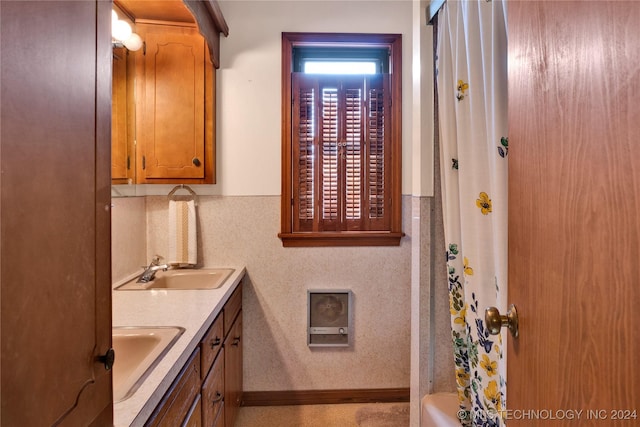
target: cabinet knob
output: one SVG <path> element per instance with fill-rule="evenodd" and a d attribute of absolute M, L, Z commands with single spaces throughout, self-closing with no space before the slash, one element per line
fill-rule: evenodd
<path fill-rule="evenodd" d="M 233 346 L 238 346 L 240 342 L 240 336 L 236 336 L 238 337 L 235 337 L 233 342 L 232 343 Z"/>
<path fill-rule="evenodd" d="M 212 404 L 214 404 L 221 401 L 223 399 L 223 395 L 219 392 L 216 392 L 216 397 L 212 400 Z"/>
<path fill-rule="evenodd" d="M 101 363 L 103 363 L 106 370 L 111 370 L 115 361 L 115 352 L 113 348 L 110 348 L 104 355 L 98 356 L 97 360 Z"/>
<path fill-rule="evenodd" d="M 196 157 L 195 156 L 192 160 L 192 163 L 197 167 L 199 167 L 201 165 L 201 161 Z"/>
<path fill-rule="evenodd" d="M 211 349 L 213 349 L 221 343 L 221 339 L 218 337 L 217 337 L 213 340 L 211 340 L 210 345 L 211 345 Z"/>

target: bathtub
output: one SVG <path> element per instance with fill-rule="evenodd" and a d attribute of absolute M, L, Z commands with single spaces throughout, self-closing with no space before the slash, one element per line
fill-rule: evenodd
<path fill-rule="evenodd" d="M 457 393 L 436 393 L 423 396 L 421 403 L 421 427 L 460 427 L 460 422 L 457 414 L 459 409 L 459 405 Z"/>

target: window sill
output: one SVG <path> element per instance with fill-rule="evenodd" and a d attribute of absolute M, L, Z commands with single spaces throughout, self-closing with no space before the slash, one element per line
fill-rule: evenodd
<path fill-rule="evenodd" d="M 283 247 L 331 247 L 376 246 L 399 246 L 404 233 L 400 232 L 310 232 L 306 233 L 279 233 L 278 236 L 282 241 Z"/>

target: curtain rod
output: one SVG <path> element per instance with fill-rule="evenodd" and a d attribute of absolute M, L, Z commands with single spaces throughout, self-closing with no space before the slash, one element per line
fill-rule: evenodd
<path fill-rule="evenodd" d="M 428 14 L 427 25 L 431 25 L 434 18 L 446 1 L 447 0 L 431 0 L 430 5 L 429 3 Z"/>

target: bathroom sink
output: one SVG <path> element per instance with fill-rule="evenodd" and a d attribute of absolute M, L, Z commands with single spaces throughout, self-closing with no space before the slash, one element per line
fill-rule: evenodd
<path fill-rule="evenodd" d="M 112 346 L 115 352 L 115 361 L 113 367 L 113 391 L 115 403 L 125 400 L 134 393 L 184 331 L 182 327 L 112 327 Z"/>
<path fill-rule="evenodd" d="M 169 270 L 165 272 L 160 271 L 156 275 L 154 280 L 147 283 L 137 283 L 135 279 L 120 286 L 116 290 L 151 290 L 149 289 L 184 290 L 213 289 L 219 288 L 231 274 L 235 270 L 228 268 L 209 268 L 205 269 L 181 269 Z"/>

